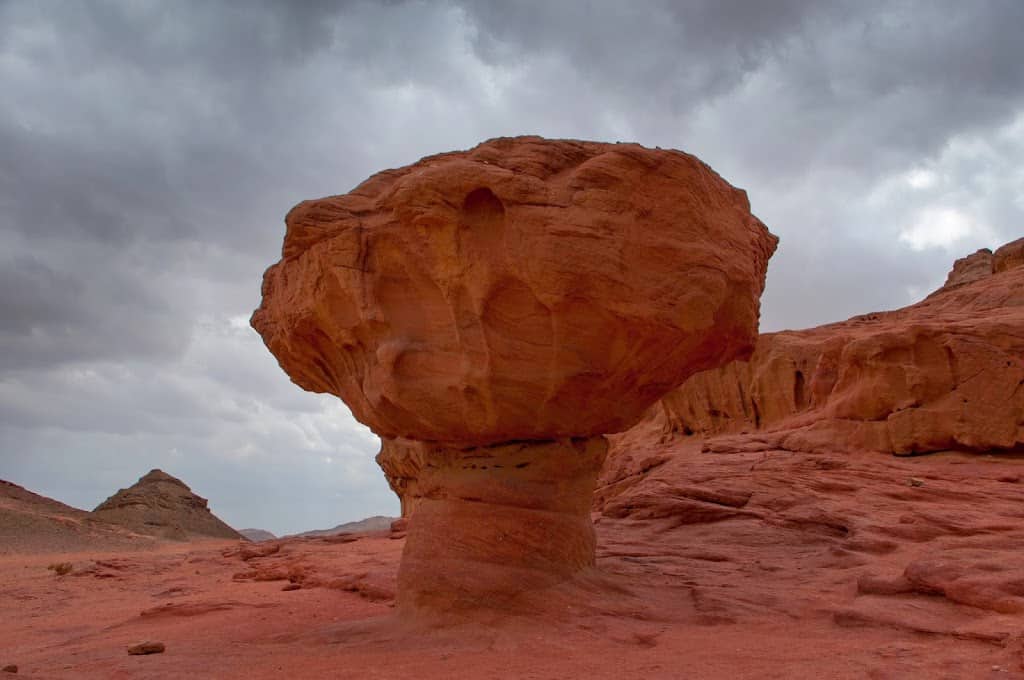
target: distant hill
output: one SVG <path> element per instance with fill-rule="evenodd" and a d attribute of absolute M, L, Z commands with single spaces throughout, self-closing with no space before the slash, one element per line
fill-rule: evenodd
<path fill-rule="evenodd" d="M 343 533 L 353 533 L 388 530 L 392 522 L 397 519 L 396 517 L 378 516 L 374 516 L 358 521 L 345 523 L 336 526 L 330 529 L 309 531 L 293 535 L 298 536 L 314 537 L 331 536 Z"/>
<path fill-rule="evenodd" d="M 90 513 L 34 493 L 16 484 L 0 480 L 0 554 L 51 552 L 72 552 L 96 548 L 121 549 L 136 548 L 154 544 L 154 538 L 101 520 Z"/>
<path fill-rule="evenodd" d="M 252 528 L 238 530 L 240 534 L 251 541 L 256 542 L 270 540 L 274 540 L 278 537 L 270 532 L 262 529 Z"/>
<path fill-rule="evenodd" d="M 120 490 L 98 506 L 92 513 L 94 517 L 129 528 L 136 532 L 174 540 L 186 540 L 204 537 L 234 539 L 242 538 L 241 534 L 216 517 L 207 506 L 207 500 L 193 493 L 189 487 L 180 480 L 158 469 L 154 469 L 142 477 L 131 487 Z"/>

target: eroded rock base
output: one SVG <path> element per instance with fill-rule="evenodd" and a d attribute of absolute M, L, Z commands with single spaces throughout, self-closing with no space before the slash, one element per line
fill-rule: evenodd
<path fill-rule="evenodd" d="M 461 449 L 417 442 L 387 442 L 381 455 L 385 461 L 390 456 L 421 463 L 419 478 L 405 499 L 409 516 L 409 531 L 398 578 L 398 609 L 403 615 L 457 612 L 470 609 L 517 610 L 526 601 L 521 596 L 562 582 L 594 563 L 596 541 L 590 513 L 594 485 L 609 446 L 604 437 L 556 441 L 511 443 L 488 447 Z"/>

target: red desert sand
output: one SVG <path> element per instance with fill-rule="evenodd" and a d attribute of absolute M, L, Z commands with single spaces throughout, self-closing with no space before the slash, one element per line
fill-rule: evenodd
<path fill-rule="evenodd" d="M 393 615 L 399 561 L 404 541 L 383 533 L 245 544 L 235 542 L 177 543 L 146 551 L 0 555 L 0 664 L 17 664 L 26 678 L 537 678 L 890 679 L 921 678 L 1021 678 L 1022 671 L 1024 462 L 1018 456 L 947 453 L 903 459 L 873 452 L 808 454 L 780 451 L 722 454 L 701 453 L 698 437 L 659 443 L 657 431 L 629 451 L 630 465 L 606 475 L 609 486 L 598 491 L 596 568 L 590 580 L 538 594 L 549 605 L 546 616 L 479 617 L 447 628 L 407 628 Z M 129 656 L 127 647 L 148 639 L 166 644 L 163 655 Z M 47 567 L 57 561 L 71 561 L 73 571 L 61 577 Z"/>
<path fill-rule="evenodd" d="M 496 141 L 373 177 L 347 197 L 302 204 L 290 215 L 283 262 L 268 273 L 265 291 L 281 297 L 275 312 L 258 311 L 255 323 L 298 384 L 354 400 L 356 414 L 387 437 L 379 459 L 407 515 L 388 531 L 260 542 L 142 537 L 11 485 L 0 486 L 0 569 L 0 666 L 16 664 L 20 676 L 43 678 L 816 678 L 1024 678 L 1024 436 L 1024 241 L 959 260 L 944 287 L 915 306 L 821 327 L 759 336 L 753 354 L 760 277 L 775 243 L 732 188 L 692 157 L 625 146 L 524 139 Z M 669 218 L 644 203 L 670 208 L 665 186 L 638 182 L 645 172 L 670 177 L 678 161 L 705 182 L 680 202 L 718 217 L 688 221 L 685 229 L 723 228 L 735 250 L 677 240 L 674 232 L 620 237 L 632 225 Z M 648 257 L 685 258 L 682 275 L 696 298 L 628 272 L 636 243 Z M 164 653 L 132 656 L 128 648 L 143 642 L 163 644 Z M 395 234 L 391 219 L 417 226 L 413 234 Z M 563 294 L 590 311 L 577 320 Z M 528 339 L 547 323 L 552 331 L 542 343 Z M 440 171 L 468 162 L 491 170 Z M 511 241 L 499 262 L 486 252 Z M 435 505 L 417 533 L 417 514 Z M 460 233 L 482 229 L 484 244 Z M 590 159 L 607 157 L 579 180 Z M 602 337 L 618 355 L 597 352 Z M 491 197 L 475 194 L 484 176 Z M 587 286 L 571 279 L 580 267 Z M 618 197 L 625 180 L 634 193 Z"/>

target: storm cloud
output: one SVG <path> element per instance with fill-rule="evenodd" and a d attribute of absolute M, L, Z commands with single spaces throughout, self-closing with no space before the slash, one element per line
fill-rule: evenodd
<path fill-rule="evenodd" d="M 764 298 L 762 330 L 802 327 L 911 303 L 939 285 L 954 258 L 1019 237 L 1024 227 L 1024 4 L 1015 1 L 814 3 L 809 1 L 491 2 L 50 2 L 3 0 L 0 11 L 0 477 L 87 508 L 156 466 L 182 477 L 229 523 L 286 533 L 398 510 L 375 463 L 376 439 L 335 398 L 304 393 L 289 382 L 246 321 L 258 301 L 262 271 L 279 257 L 285 212 L 301 199 L 346 192 L 373 172 L 500 135 L 524 134 L 637 142 L 692 151 L 749 194 L 754 210 L 781 239 Z"/>

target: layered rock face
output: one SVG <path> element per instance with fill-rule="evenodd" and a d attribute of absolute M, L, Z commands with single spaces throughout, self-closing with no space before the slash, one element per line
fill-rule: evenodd
<path fill-rule="evenodd" d="M 786 449 L 804 451 L 874 450 L 906 455 L 948 449 L 981 451 L 1020 448 L 1024 440 L 1024 241 L 1020 239 L 991 252 L 985 249 L 956 262 L 944 286 L 920 303 L 896 311 L 864 315 L 843 322 L 800 331 L 763 334 L 750 360 L 697 374 L 653 408 L 646 418 L 660 423 L 666 433 L 708 435 L 705 447 L 711 450 Z"/>
<path fill-rule="evenodd" d="M 180 480 L 160 470 L 152 470 L 127 489 L 122 489 L 102 503 L 91 513 L 94 518 L 129 528 L 140 533 L 175 540 L 186 540 L 196 538 L 243 538 L 240 534 L 214 515 L 207 506 L 207 500 L 193 493 L 189 487 Z"/>
<path fill-rule="evenodd" d="M 601 435 L 628 429 L 657 399 L 695 373 L 750 354 L 756 332 L 765 268 L 777 241 L 750 212 L 747 197 L 691 155 L 630 145 L 524 138 L 493 139 L 471 150 L 428 157 L 411 166 L 376 174 L 347 195 L 300 203 L 288 215 L 282 261 L 266 271 L 262 303 L 251 322 L 292 380 L 305 389 L 339 395 L 359 419 L 385 440 L 379 459 L 412 521 L 400 581 L 401 602 L 408 607 L 492 603 L 529 583 L 543 586 L 593 562 L 593 536 L 588 513 L 593 484 L 607 447 Z"/>
<path fill-rule="evenodd" d="M 533 592 L 563 580 L 594 562 L 596 540 L 590 517 L 593 489 L 609 446 L 603 436 L 570 440 L 508 443 L 466 450 L 421 442 L 385 440 L 383 459 L 403 448 L 401 456 L 419 465 L 413 488 L 404 489 L 403 503 L 410 505 L 411 519 L 398 582 L 403 606 L 419 609 L 445 610 L 484 606 L 513 610 L 518 592 Z"/>

